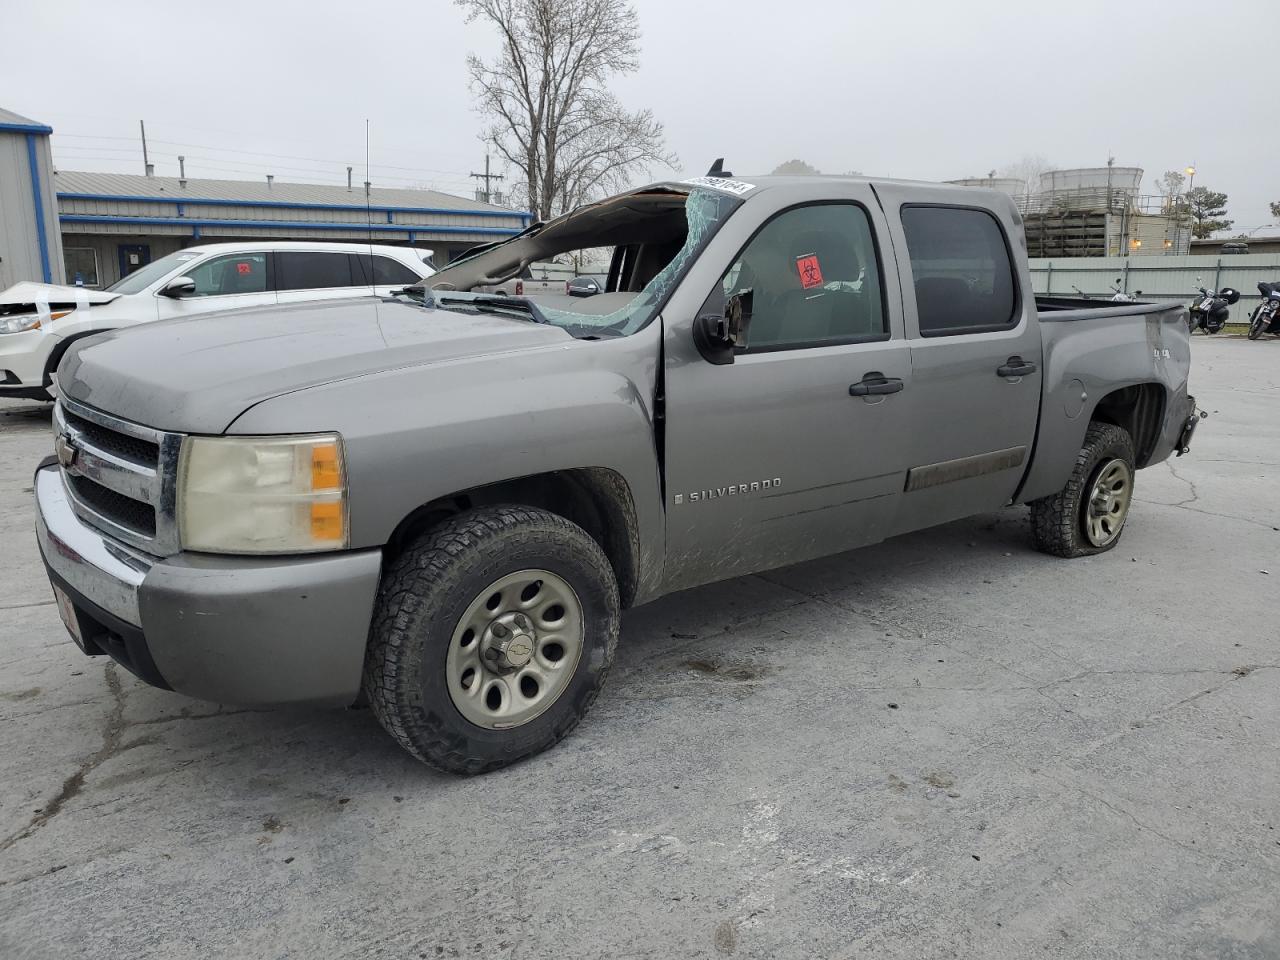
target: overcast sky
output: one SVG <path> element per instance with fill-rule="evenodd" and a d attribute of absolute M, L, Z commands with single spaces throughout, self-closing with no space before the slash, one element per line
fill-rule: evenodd
<path fill-rule="evenodd" d="M 1260 40 L 1275 24 L 1273 0 L 1035 3 L 1001 0 L 866 3 L 838 0 L 788 2 L 638 0 L 643 46 L 642 68 L 613 85 L 628 108 L 650 107 L 664 124 L 684 175 L 702 174 L 717 155 L 738 175 L 766 172 L 787 158 L 802 158 L 822 170 L 935 180 L 984 175 L 1030 154 L 1042 154 L 1057 166 L 1131 165 L 1146 168 L 1145 193 L 1164 170 L 1197 165 L 1196 184 L 1227 192 L 1236 230 L 1272 223 L 1267 202 L 1280 199 L 1275 71 Z M 143 172 L 136 127 L 145 118 L 158 174 L 177 175 L 176 154 L 187 156 L 187 176 L 344 182 L 347 162 L 363 172 L 365 118 L 370 119 L 374 183 L 386 186 L 432 186 L 454 193 L 470 193 L 485 154 L 465 77 L 465 54 L 495 49 L 493 33 L 445 0 L 283 3 L 231 0 L 202 4 L 45 0 L 40 4 L 2 0 L 6 45 L 0 61 L 0 105 L 54 126 L 54 159 L 60 168 Z"/>

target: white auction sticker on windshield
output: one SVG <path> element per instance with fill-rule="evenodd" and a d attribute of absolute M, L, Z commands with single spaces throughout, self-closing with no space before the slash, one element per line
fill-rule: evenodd
<path fill-rule="evenodd" d="M 709 187 L 732 193 L 740 196 L 755 188 L 756 185 L 732 179 L 710 176 L 701 176 L 681 181 L 684 183 Z"/>

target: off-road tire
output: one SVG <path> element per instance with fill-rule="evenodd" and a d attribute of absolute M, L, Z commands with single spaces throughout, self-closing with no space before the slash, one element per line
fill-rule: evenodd
<path fill-rule="evenodd" d="M 411 754 L 436 769 L 463 775 L 492 771 L 549 748 L 573 730 L 595 700 L 612 662 L 619 632 L 619 596 L 612 568 L 602 549 L 583 528 L 553 513 L 525 506 L 491 506 L 464 512 L 428 530 L 388 564 L 381 579 L 364 667 L 364 692 L 380 724 Z M 459 618 L 480 592 L 502 575 L 527 568 L 545 569 L 564 579 L 576 593 L 583 611 L 583 650 L 571 680 L 555 702 L 532 720 L 508 729 L 487 729 L 467 721 L 452 702 L 446 679 L 446 658 Z"/>
<path fill-rule="evenodd" d="M 1087 537 L 1085 527 L 1089 496 L 1097 472 L 1103 464 L 1113 459 L 1123 459 L 1133 475 L 1135 467 L 1134 443 L 1127 431 L 1116 425 L 1095 421 L 1090 424 L 1070 478 L 1059 493 L 1033 501 L 1029 504 L 1032 535 L 1037 550 L 1060 557 L 1071 558 L 1100 554 L 1114 548 L 1123 535 L 1123 530 L 1104 546 L 1095 546 Z"/>

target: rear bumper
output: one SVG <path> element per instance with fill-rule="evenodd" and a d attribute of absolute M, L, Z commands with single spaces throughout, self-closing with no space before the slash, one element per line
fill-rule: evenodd
<path fill-rule="evenodd" d="M 350 704 L 358 695 L 368 631 L 380 572 L 381 554 L 378 550 L 305 558 L 253 558 L 182 554 L 161 560 L 133 551 L 83 523 L 72 511 L 57 467 L 44 466 L 36 472 L 37 538 L 50 579 L 71 597 L 90 653 L 107 653 L 148 683 L 201 699 L 230 704 L 255 705 L 291 703 Z"/>
<path fill-rule="evenodd" d="M 1200 421 L 1207 417 L 1207 413 L 1196 409 L 1195 398 L 1188 395 L 1186 406 L 1186 415 L 1182 422 L 1182 426 L 1175 445 L 1174 451 L 1177 456 L 1181 456 L 1189 451 L 1191 440 Z"/>

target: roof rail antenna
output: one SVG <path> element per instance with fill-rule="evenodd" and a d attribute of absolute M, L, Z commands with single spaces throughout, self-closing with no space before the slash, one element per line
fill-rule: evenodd
<path fill-rule="evenodd" d="M 733 176 L 732 172 L 723 170 L 724 158 L 717 158 L 705 176 L 729 178 Z"/>

